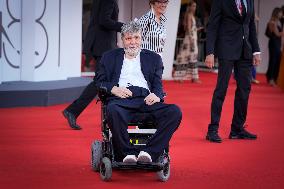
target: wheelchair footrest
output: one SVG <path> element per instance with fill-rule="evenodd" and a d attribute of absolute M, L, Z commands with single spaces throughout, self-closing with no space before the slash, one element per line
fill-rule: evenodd
<path fill-rule="evenodd" d="M 129 129 L 127 130 L 129 134 L 154 134 L 156 131 L 156 129 Z"/>
<path fill-rule="evenodd" d="M 133 163 L 116 162 L 113 162 L 112 165 L 113 168 L 122 169 L 140 169 L 144 170 L 159 171 L 163 169 L 164 168 L 164 164 L 155 162 L 149 163 L 139 163 L 141 162 Z"/>

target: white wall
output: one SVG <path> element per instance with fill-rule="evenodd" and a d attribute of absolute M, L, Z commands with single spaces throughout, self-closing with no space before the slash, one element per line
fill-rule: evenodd
<path fill-rule="evenodd" d="M 133 0 L 118 0 L 119 12 L 118 20 L 122 22 L 128 22 L 132 19 L 131 16 L 132 12 L 131 1 Z"/>
<path fill-rule="evenodd" d="M 133 0 L 133 18 L 138 17 L 136 18 L 140 18 L 143 15 L 150 9 L 149 0 Z"/>
<path fill-rule="evenodd" d="M 119 13 L 118 17 L 118 21 L 125 23 L 130 21 L 131 19 L 132 21 L 132 16 L 133 12 L 132 3 L 133 0 L 118 0 Z M 120 33 L 118 33 L 117 38 L 118 47 L 122 47 L 122 44 L 121 37 Z M 141 0 L 143 1 L 145 0 Z M 133 18 L 135 18 L 134 16 Z"/>
<path fill-rule="evenodd" d="M 268 38 L 264 35 L 266 27 L 266 25 L 270 18 L 272 13 L 273 9 L 278 6 L 279 7 L 283 5 L 284 5 L 284 1 L 282 0 L 255 0 L 255 6 L 256 10 L 257 10 L 259 6 L 259 18 L 260 16 L 259 23 L 259 27 L 258 25 L 259 32 L 258 37 L 260 46 L 262 53 L 262 61 L 261 65 L 257 67 L 257 72 L 262 73 L 266 73 L 268 65 Z"/>
<path fill-rule="evenodd" d="M 163 53 L 163 60 L 165 69 L 164 70 L 163 79 L 169 80 L 172 79 L 172 73 L 174 58 L 175 47 L 176 41 L 179 17 L 181 2 L 181 0 L 175 0 L 169 2 L 168 9 L 166 15 L 168 19 L 166 25 L 167 33 L 167 37 L 165 45 L 165 49 Z"/>
<path fill-rule="evenodd" d="M 82 0 L 14 0 L 12 1 L 0 0 L 0 10 L 2 14 L 2 24 L 12 44 L 2 34 L 3 45 L 6 47 L 2 49 L 2 55 L 0 58 L 0 83 L 4 81 L 16 81 L 20 80 L 27 81 L 44 81 L 65 79 L 69 77 L 77 77 L 81 75 L 80 65 L 81 65 L 82 5 Z"/>
<path fill-rule="evenodd" d="M 6 4 L 6 0 L 0 0 L 0 13 L 2 16 L 0 22 L 4 28 L 0 28 L 0 35 L 2 39 L 0 42 L 0 84 L 2 80 L 7 81 L 14 80 L 20 80 L 20 71 L 21 57 L 20 53 L 21 49 L 21 29 L 22 31 L 21 24 L 21 0 L 9 1 L 9 4 Z M 4 35 L 7 34 L 7 38 L 6 35 Z"/>
<path fill-rule="evenodd" d="M 82 0 L 62 0 L 62 13 L 61 18 L 62 16 L 61 27 L 61 40 L 60 44 L 61 48 L 60 53 L 61 53 L 60 60 L 61 67 L 60 68 L 61 73 L 66 77 L 64 78 L 71 77 L 77 77 L 81 76 L 81 69 L 82 35 Z"/>

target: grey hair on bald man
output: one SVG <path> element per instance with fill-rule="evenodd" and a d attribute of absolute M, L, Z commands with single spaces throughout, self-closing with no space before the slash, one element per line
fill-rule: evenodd
<path fill-rule="evenodd" d="M 122 26 L 121 35 L 122 39 L 124 37 L 126 33 L 130 33 L 131 34 L 139 32 L 141 33 L 141 27 L 138 21 L 134 20 L 135 21 L 132 21 L 128 23 L 126 23 Z"/>

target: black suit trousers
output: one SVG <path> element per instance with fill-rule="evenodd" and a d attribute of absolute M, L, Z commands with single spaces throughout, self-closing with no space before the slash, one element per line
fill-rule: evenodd
<path fill-rule="evenodd" d="M 135 113 L 139 112 L 151 114 L 155 120 L 157 124 L 157 130 L 153 136 L 149 140 L 146 146 L 141 150 L 145 151 L 151 155 L 153 161 L 156 161 L 161 153 L 168 147 L 170 139 L 175 131 L 178 127 L 180 123 L 182 118 L 182 114 L 180 108 L 173 104 L 156 103 L 150 106 L 145 104 L 144 99 L 146 97 L 134 97 L 136 98 L 124 99 L 117 99 L 110 101 L 107 107 L 107 120 L 112 133 L 112 138 L 116 159 L 121 160 L 127 155 L 138 155 L 139 150 L 129 143 L 129 136 L 127 130 L 127 125 L 131 120 L 135 119 Z"/>
<path fill-rule="evenodd" d="M 217 84 L 215 88 L 212 100 L 211 107 L 211 123 L 209 124 L 208 131 L 218 131 L 219 125 L 222 109 L 223 104 L 227 91 L 229 81 L 232 74 L 232 69 L 234 69 L 235 79 L 236 79 L 237 87 L 235 92 L 234 107 L 234 113 L 231 125 L 231 129 L 234 131 L 238 131 L 242 129 L 244 124 L 246 120 L 249 96 L 251 89 L 251 75 L 252 61 L 251 59 L 247 60 L 243 58 L 239 60 L 219 60 Z"/>
<path fill-rule="evenodd" d="M 79 98 L 75 100 L 72 104 L 71 104 L 65 109 L 67 110 L 73 114 L 77 118 L 83 111 L 91 102 L 97 95 L 96 80 L 94 76 L 94 80 L 88 84 L 86 88 L 83 91 Z M 101 56 L 97 57 L 93 57 L 96 61 L 96 72 L 97 72 L 99 67 Z"/>

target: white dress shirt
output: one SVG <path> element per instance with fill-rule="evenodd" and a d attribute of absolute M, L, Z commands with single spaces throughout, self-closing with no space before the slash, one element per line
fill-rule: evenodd
<path fill-rule="evenodd" d="M 124 57 L 124 59 L 123 63 L 119 80 L 119 87 L 124 87 L 135 86 L 142 87 L 149 90 L 149 88 L 146 80 L 145 79 L 141 69 L 140 54 L 140 52 L 135 58 L 131 59 Z"/>
<path fill-rule="evenodd" d="M 241 0 L 235 0 L 237 6 L 240 14 L 242 14 L 240 9 L 238 8 L 243 5 L 241 5 Z M 245 7 L 241 7 L 245 10 L 247 10 L 247 1 L 245 0 L 243 0 L 243 4 L 244 2 Z"/>
<path fill-rule="evenodd" d="M 241 4 L 241 0 L 235 0 L 236 4 L 240 14 L 241 14 L 241 12 L 239 8 Z M 248 7 L 247 2 L 246 0 L 243 0 L 243 2 L 245 6 L 246 7 L 242 7 L 246 12 L 247 10 L 247 5 Z M 253 52 L 253 55 L 261 54 L 261 52 Z"/>

